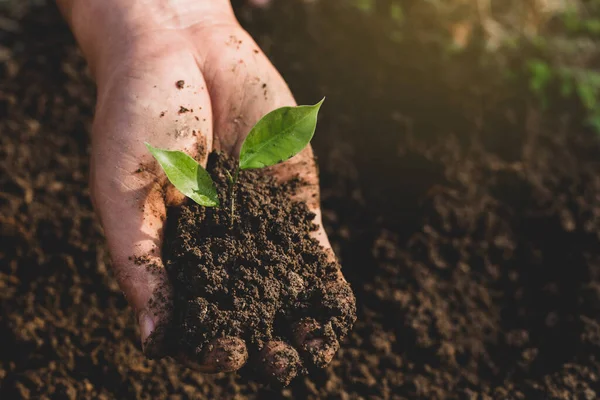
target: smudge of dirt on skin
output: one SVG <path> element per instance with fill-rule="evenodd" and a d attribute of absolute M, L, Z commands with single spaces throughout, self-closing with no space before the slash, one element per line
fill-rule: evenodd
<path fill-rule="evenodd" d="M 151 258 L 147 255 L 143 255 L 141 256 L 136 256 L 130 257 L 130 260 L 133 260 L 136 265 L 144 265 L 148 263 L 150 259 Z"/>
<path fill-rule="evenodd" d="M 243 41 L 238 39 L 235 35 L 231 35 L 226 43 L 226 45 L 231 46 L 235 46 L 237 51 L 238 50 L 239 50 L 243 42 Z"/>
<path fill-rule="evenodd" d="M 197 141 L 196 150 L 197 150 L 195 158 L 198 163 L 203 164 L 206 162 L 208 153 L 208 143 L 207 145 L 208 140 L 205 135 L 204 135 L 200 133 L 197 136 Z"/>
<path fill-rule="evenodd" d="M 185 138 L 189 136 L 191 131 L 189 127 L 186 125 L 181 126 L 183 127 L 179 127 L 175 128 L 174 134 L 174 138 L 176 139 Z M 178 122 L 178 120 L 175 121 Z"/>

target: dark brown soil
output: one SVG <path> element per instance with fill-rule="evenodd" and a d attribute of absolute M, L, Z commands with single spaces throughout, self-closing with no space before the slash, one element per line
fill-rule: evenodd
<path fill-rule="evenodd" d="M 238 374 L 202 375 L 169 360 L 149 361 L 142 355 L 135 321 L 109 270 L 108 254 L 90 203 L 87 186 L 89 131 L 94 104 L 93 86 L 68 31 L 53 8 L 40 8 L 19 19 L 19 31 L 0 29 L 2 52 L 11 56 L 0 61 L 0 399 L 40 398 L 95 399 L 266 399 L 594 399 L 600 396 L 600 150 L 597 136 L 577 126 L 578 115 L 569 109 L 545 115 L 520 97 L 496 101 L 500 88 L 487 86 L 491 75 L 469 71 L 470 59 L 459 65 L 469 74 L 468 80 L 443 81 L 454 64 L 434 58 L 430 49 L 387 41 L 378 31 L 384 24 L 365 24 L 358 13 L 330 9 L 343 2 L 321 2 L 305 12 L 301 1 L 281 1 L 279 24 L 272 27 L 255 14 L 242 13 L 263 47 L 267 48 L 301 103 L 327 93 L 328 101 L 315 143 L 321 174 L 324 224 L 357 298 L 357 322 L 329 367 L 297 380 L 285 389 L 272 390 Z"/>
<path fill-rule="evenodd" d="M 304 202 L 292 201 L 290 197 L 302 185 L 298 179 L 281 185 L 274 178 L 255 170 L 241 172 L 235 188 L 235 209 L 233 221 L 230 213 L 227 172 L 233 172 L 236 163 L 222 154 L 210 153 L 207 169 L 216 185 L 222 207 L 206 208 L 193 203 L 170 210 L 164 248 L 165 265 L 174 285 L 175 297 L 175 326 L 167 342 L 179 344 L 172 354 L 185 354 L 200 361 L 208 344 L 216 338 L 231 336 L 242 338 L 255 356 L 270 341 L 286 341 L 295 346 L 292 339 L 294 324 L 305 319 L 316 320 L 322 327 L 316 334 L 330 342 L 336 342 L 346 336 L 356 318 L 353 295 L 346 286 L 332 291 L 339 267 L 328 259 L 327 254 L 311 234 L 318 227 L 312 222 L 315 216 Z M 296 359 L 291 358 L 291 367 L 298 368 Z"/>

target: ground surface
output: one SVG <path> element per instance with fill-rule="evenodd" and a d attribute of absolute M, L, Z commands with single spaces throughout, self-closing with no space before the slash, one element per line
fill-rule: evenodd
<path fill-rule="evenodd" d="M 600 394 L 600 148 L 595 136 L 577 127 L 576 112 L 541 114 L 522 97 L 502 94 L 506 88 L 472 66 L 476 61 L 468 54 L 455 65 L 410 41 L 400 45 L 382 35 L 385 25 L 333 5 L 306 8 L 294 1 L 272 11 L 285 24 L 271 25 L 271 13 L 239 11 L 242 19 L 287 78 L 302 104 L 329 95 L 315 144 L 321 169 L 325 225 L 357 296 L 358 322 L 329 368 L 277 392 L 233 375 L 204 376 L 169 361 L 146 361 L 141 352 L 133 318 L 110 273 L 105 245 L 93 214 L 86 185 L 89 129 L 94 103 L 93 85 L 84 72 L 84 65 L 58 15 L 46 8 L 26 15 L 15 27 L 3 21 L 0 38 L 3 60 L 0 65 L 0 398 L 250 398 L 547 399 L 596 399 Z"/>

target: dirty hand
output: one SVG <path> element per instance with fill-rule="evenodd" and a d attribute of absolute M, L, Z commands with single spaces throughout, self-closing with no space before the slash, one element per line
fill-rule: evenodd
<path fill-rule="evenodd" d="M 92 132 L 91 183 L 94 204 L 104 229 L 119 284 L 138 315 L 143 344 L 160 342 L 161 329 L 169 320 L 170 287 L 161 259 L 162 236 L 167 206 L 183 201 L 182 195 L 169 186 L 144 145 L 146 141 L 157 147 L 185 151 L 206 166 L 207 153 L 214 149 L 237 155 L 246 134 L 263 115 L 278 107 L 295 105 L 294 99 L 282 78 L 252 39 L 237 23 L 228 0 L 106 0 L 99 2 L 88 0 L 58 0 L 87 59 L 98 86 L 97 108 Z M 301 193 L 317 216 L 316 222 L 321 225 L 318 201 L 318 180 L 311 148 L 307 148 L 296 157 L 267 171 L 283 181 L 299 174 L 308 184 Z M 217 339 L 212 352 L 204 355 L 197 368 L 207 372 L 236 370 L 246 362 L 246 357 L 230 359 L 223 354 L 249 354 L 240 338 Z M 297 350 L 322 366 L 331 360 L 339 345 L 311 335 L 315 325 L 298 323 L 294 330 Z M 281 342 L 266 345 L 259 360 L 270 360 L 289 345 Z M 324 247 L 334 256 L 322 226 L 315 234 Z M 265 362 L 264 368 L 274 375 L 287 366 Z M 149 356 L 161 356 L 159 346 L 144 346 Z M 340 273 L 337 285 L 347 285 Z"/>

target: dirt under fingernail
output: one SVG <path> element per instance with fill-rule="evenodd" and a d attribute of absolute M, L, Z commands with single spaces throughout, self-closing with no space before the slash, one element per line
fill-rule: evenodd
<path fill-rule="evenodd" d="M 171 341 L 178 344 L 178 351 L 198 358 L 213 339 L 226 336 L 238 337 L 244 340 L 250 348 L 262 348 L 265 343 L 273 341 L 292 343 L 291 327 L 297 321 L 308 316 L 324 323 L 335 317 L 335 321 L 330 325 L 332 334 L 342 337 L 350 330 L 355 319 L 355 309 L 346 307 L 347 302 L 355 303 L 351 292 L 342 293 L 350 298 L 337 304 L 327 301 L 326 293 L 329 284 L 337 278 L 338 266 L 329 260 L 325 251 L 310 234 L 318 228 L 313 221 L 315 216 L 303 202 L 295 201 L 290 198 L 303 184 L 298 178 L 284 184 L 258 171 L 243 171 L 236 186 L 233 225 L 228 197 L 227 171 L 234 171 L 235 162 L 223 154 L 211 153 L 207 168 L 216 184 L 222 206 L 218 208 L 206 208 L 190 202 L 169 210 L 164 248 L 165 265 L 174 286 L 175 306 Z"/>

